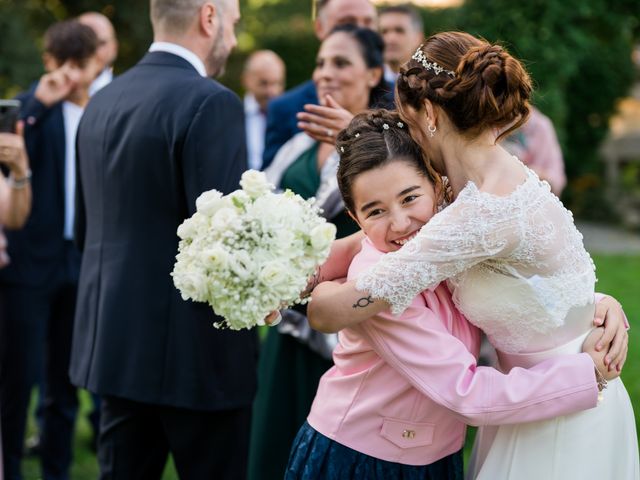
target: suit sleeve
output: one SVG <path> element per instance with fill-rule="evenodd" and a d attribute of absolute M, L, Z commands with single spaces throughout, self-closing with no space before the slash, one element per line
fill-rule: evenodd
<path fill-rule="evenodd" d="M 205 99 L 195 115 L 188 129 L 183 147 L 182 158 L 183 175 L 189 215 L 195 212 L 195 200 L 203 191 L 215 189 L 227 194 L 239 188 L 240 177 L 247 168 L 245 128 L 243 107 L 238 97 L 229 90 L 225 89 L 216 92 Z"/>
<path fill-rule="evenodd" d="M 38 163 L 43 156 L 39 153 L 46 143 L 42 137 L 43 134 L 41 126 L 47 115 L 51 110 L 38 100 L 33 94 L 33 92 L 28 92 L 17 96 L 16 99 L 21 100 L 20 119 L 24 121 L 24 135 L 25 145 L 30 160 L 31 168 L 34 172 L 40 169 Z"/>
<path fill-rule="evenodd" d="M 265 170 L 272 162 L 281 146 L 285 144 L 293 135 L 289 127 L 289 122 L 285 120 L 289 112 L 286 111 L 286 102 L 282 99 L 275 99 L 268 105 L 266 125 L 265 142 L 263 153 L 263 162 L 262 169 Z"/>
<path fill-rule="evenodd" d="M 506 375 L 490 367 L 477 367 L 476 359 L 466 348 L 463 343 L 448 332 L 439 317 L 430 309 L 411 306 L 400 319 L 384 314 L 364 322 L 357 327 L 376 352 L 392 367 L 422 393 L 459 416 L 463 422 L 474 425 L 507 424 L 541 420 L 594 407 L 597 403 L 597 389 L 593 363 L 588 354 L 581 354 L 560 356 L 541 363 L 530 369 L 514 368 Z"/>

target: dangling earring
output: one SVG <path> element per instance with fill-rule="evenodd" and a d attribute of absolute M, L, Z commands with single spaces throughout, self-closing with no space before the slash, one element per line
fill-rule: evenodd
<path fill-rule="evenodd" d="M 434 125 L 428 125 L 428 129 L 429 135 L 431 138 L 434 137 L 435 133 L 437 129 L 438 128 Z"/>

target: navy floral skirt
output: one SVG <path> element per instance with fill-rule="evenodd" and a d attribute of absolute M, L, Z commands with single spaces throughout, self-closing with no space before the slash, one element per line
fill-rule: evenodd
<path fill-rule="evenodd" d="M 338 443 L 314 430 L 306 421 L 299 431 L 294 441 L 285 474 L 285 480 L 344 480 L 351 479 L 386 480 L 463 480 L 463 466 L 462 451 L 457 452 L 428 465 L 420 466 L 407 465 L 381 460 L 359 452 Z"/>

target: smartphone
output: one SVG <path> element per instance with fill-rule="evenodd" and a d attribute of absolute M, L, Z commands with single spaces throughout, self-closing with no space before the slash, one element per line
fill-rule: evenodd
<path fill-rule="evenodd" d="M 0 132 L 16 133 L 16 125 L 18 120 L 21 103 L 19 100 L 9 99 L 11 100 L 4 100 L 0 99 Z"/>

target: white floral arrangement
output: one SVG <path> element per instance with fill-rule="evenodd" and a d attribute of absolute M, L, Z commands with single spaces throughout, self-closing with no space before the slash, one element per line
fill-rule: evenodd
<path fill-rule="evenodd" d="M 249 169 L 242 176 L 240 183 L 242 188 L 224 196 L 215 189 L 202 193 L 196 201 L 197 211 L 179 226 L 177 232 L 180 239 L 179 248 L 172 274 L 174 284 L 181 293 L 183 299 L 207 303 L 226 321 L 213 324 L 219 328 L 242 329 L 264 324 L 264 319 L 271 311 L 307 301 L 299 297 L 318 266 L 327 259 L 336 231 L 336 227 L 320 216 L 320 210 L 314 206 L 313 199 L 306 200 L 288 190 L 283 193 L 274 193 L 274 186 L 268 183 L 264 173 Z"/>

